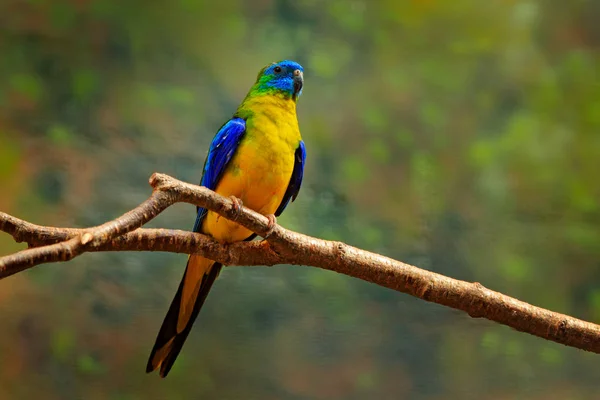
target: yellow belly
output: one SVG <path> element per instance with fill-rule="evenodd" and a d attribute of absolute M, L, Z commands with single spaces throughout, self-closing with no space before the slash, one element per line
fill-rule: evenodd
<path fill-rule="evenodd" d="M 291 178 L 294 165 L 294 152 L 299 140 L 291 140 L 286 136 L 282 137 L 279 133 L 267 135 L 259 133 L 245 137 L 233 158 L 230 162 L 215 190 L 218 193 L 224 196 L 234 196 L 240 199 L 245 206 L 265 215 L 274 213 L 280 205 Z M 202 226 L 202 231 L 211 235 L 218 240 L 224 242 L 234 242 L 246 239 L 252 232 L 212 212 L 208 212 Z"/>

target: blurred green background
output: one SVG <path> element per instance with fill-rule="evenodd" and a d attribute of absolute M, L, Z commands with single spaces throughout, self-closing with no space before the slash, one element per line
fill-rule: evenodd
<path fill-rule="evenodd" d="M 3 0 L 0 4 L 0 210 L 40 224 L 83 227 L 101 223 L 137 205 L 151 193 L 146 179 L 156 170 L 198 183 L 209 142 L 220 125 L 232 114 L 264 64 L 288 57 L 304 64 L 306 85 L 298 105 L 300 126 L 309 153 L 303 190 L 279 222 L 290 229 L 327 239 L 339 240 L 460 279 L 470 280 L 540 306 L 599 323 L 600 312 L 600 1 L 591 0 L 385 0 L 129 1 L 105 0 Z M 228 268 L 222 274 L 168 379 L 144 374 L 146 360 L 184 268 L 186 256 L 160 253 L 88 254 L 69 263 L 42 266 L 0 282 L 0 399 L 400 399 L 600 399 L 600 357 L 539 339 L 352 278 L 308 267 Z M 195 216 L 193 205 L 177 205 L 159 217 L 151 226 L 191 229 Z M 24 248 L 2 233 L 0 255 Z"/>

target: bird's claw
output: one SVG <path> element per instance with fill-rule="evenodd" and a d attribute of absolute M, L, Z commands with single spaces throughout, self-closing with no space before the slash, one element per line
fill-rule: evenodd
<path fill-rule="evenodd" d="M 242 210 L 243 205 L 242 200 L 238 198 L 233 195 L 229 197 L 232 203 L 231 208 L 235 215 L 233 216 L 236 218 L 239 216 Z"/>
<path fill-rule="evenodd" d="M 269 214 L 265 216 L 267 217 L 269 221 L 267 225 L 267 230 L 264 236 L 265 239 L 269 237 L 274 231 L 274 229 L 277 223 L 277 219 L 274 214 Z"/>

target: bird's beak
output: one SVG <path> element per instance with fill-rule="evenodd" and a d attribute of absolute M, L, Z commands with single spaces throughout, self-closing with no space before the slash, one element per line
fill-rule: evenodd
<path fill-rule="evenodd" d="M 301 93 L 303 85 L 303 72 L 298 69 L 294 71 L 294 79 L 293 77 L 294 85 L 294 98 L 298 97 Z"/>

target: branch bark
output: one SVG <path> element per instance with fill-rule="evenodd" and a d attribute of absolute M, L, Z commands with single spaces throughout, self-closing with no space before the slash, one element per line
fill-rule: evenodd
<path fill-rule="evenodd" d="M 198 253 L 227 265 L 260 265 L 271 266 L 281 264 L 306 265 L 334 271 L 370 282 L 432 302 L 463 311 L 475 318 L 485 318 L 544 339 L 600 354 L 600 326 L 566 315 L 543 309 L 486 288 L 480 284 L 457 280 L 338 242 L 321 240 L 288 230 L 278 225 L 270 231 L 268 218 L 245 207 L 238 211 L 232 201 L 202 187 L 185 183 L 164 174 L 153 174 L 149 181 L 154 190 L 151 197 L 134 209 L 111 221 L 96 227 L 82 229 L 47 227 L 33 224 L 0 212 L 0 230 L 12 235 L 17 242 L 26 242 L 31 248 L 0 258 L 0 280 L 38 264 L 69 260 L 86 252 L 109 251 L 162 251 L 191 254 Z M 178 230 L 140 228 L 170 206 L 179 202 L 191 203 L 211 210 L 226 218 L 236 222 L 263 237 L 268 234 L 268 239 L 261 241 L 222 244 L 208 236 L 197 233 Z"/>

